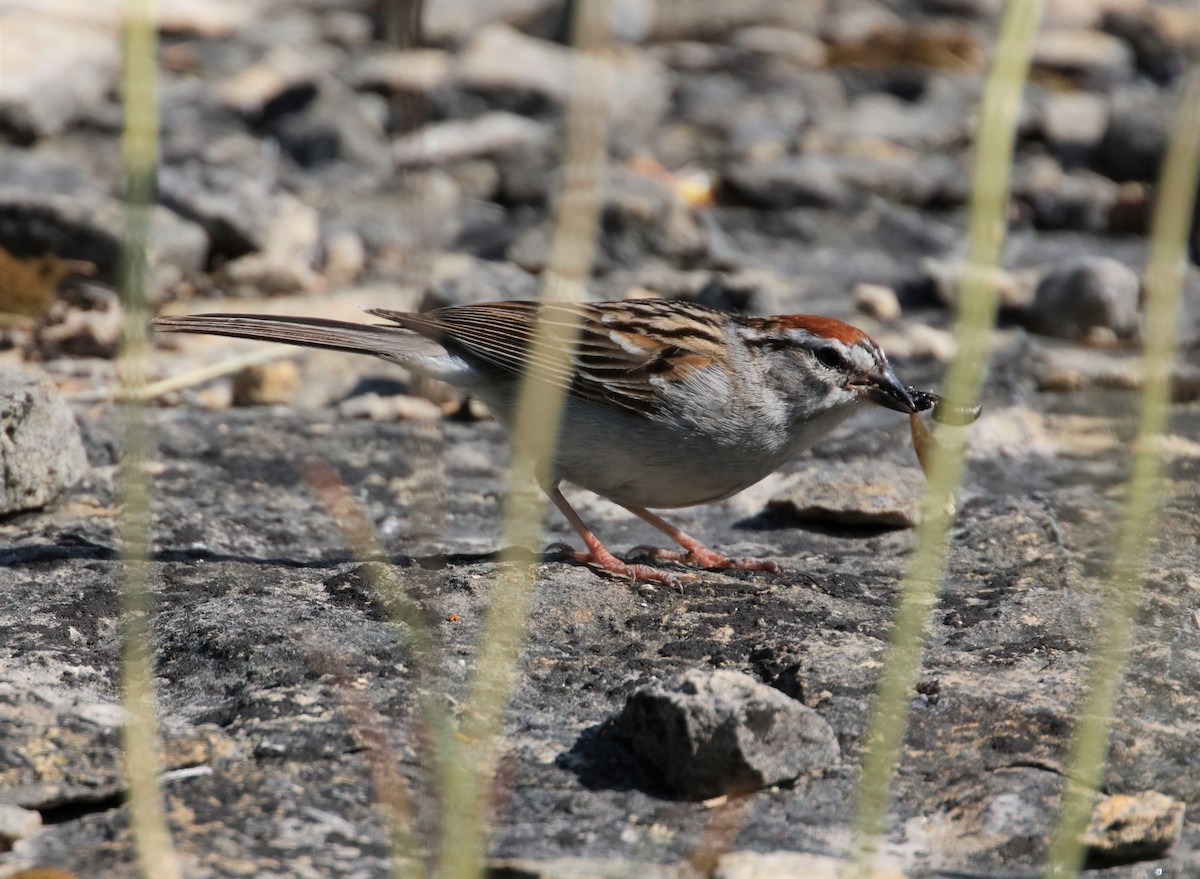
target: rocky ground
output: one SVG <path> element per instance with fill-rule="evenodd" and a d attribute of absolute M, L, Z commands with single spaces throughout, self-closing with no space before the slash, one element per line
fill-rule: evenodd
<path fill-rule="evenodd" d="M 397 770 L 413 793 L 420 839 L 433 841 L 438 800 L 417 705 L 428 697 L 460 713 L 483 616 L 495 594 L 506 445 L 498 427 L 383 364 L 321 351 L 168 394 L 154 410 L 153 628 L 168 815 L 189 876 L 386 876 L 389 864 L 378 767 Z M 1185 0 L 1050 0 L 1023 109 L 1001 286 L 1004 299 L 947 564 L 893 793 L 884 861 L 903 875 L 1014 877 L 1038 873 L 1063 787 L 1066 755 L 1123 497 L 1137 402 L 1140 286 L 1153 184 L 1183 76 L 1200 46 L 1200 10 Z M 844 851 L 861 738 L 911 540 L 918 472 L 903 419 L 885 410 L 861 415 L 791 467 L 727 502 L 680 512 L 679 524 L 726 552 L 776 559 L 779 573 L 700 573 L 681 594 L 537 556 L 528 636 L 506 726 L 490 850 L 494 876 L 666 876 L 685 859 L 724 877 L 830 875 Z M 389 48 L 387 15 L 368 2 L 193 2 L 160 4 L 162 167 L 152 241 L 154 307 L 177 311 L 239 308 L 352 317 L 357 305 L 401 307 L 536 295 L 561 155 L 569 15 L 553 0 L 429 2 L 418 48 Z M 994 0 L 614 3 L 612 134 L 593 295 L 670 295 L 758 313 L 802 310 L 851 319 L 880 341 L 906 382 L 934 388 L 954 343 L 948 331 L 961 265 L 972 119 L 1001 4 Z M 115 471 L 120 423 L 114 406 L 87 397 L 112 386 L 121 312 L 113 290 L 121 225 L 114 3 L 56 1 L 0 10 L 6 50 L 0 60 L 0 455 L 0 877 L 36 864 L 86 876 L 136 876 L 122 773 Z M 1195 878 L 1200 868 L 1200 249 L 1193 229 L 1175 371 L 1163 502 L 1089 845 L 1095 876 Z M 712 762 L 691 773 L 653 746 L 677 709 L 698 725 L 732 717 L 738 765 L 716 778 L 761 788 L 746 800 L 712 801 Z M 329 461 L 370 520 L 393 565 L 357 561 L 305 476 L 312 459 Z M 656 536 L 618 509 L 580 491 L 571 501 L 612 547 L 630 548 Z M 417 656 L 374 587 L 379 580 L 416 598 L 434 636 L 433 661 Z M 156 378 L 248 350 L 228 340 L 173 338 L 156 352 Z M 574 538 L 560 518 L 548 516 L 545 543 Z M 797 733 L 772 740 L 760 718 Z"/>

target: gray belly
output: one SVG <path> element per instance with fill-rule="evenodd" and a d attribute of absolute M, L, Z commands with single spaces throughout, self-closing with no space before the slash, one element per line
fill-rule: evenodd
<path fill-rule="evenodd" d="M 715 414 L 709 426 L 677 420 L 657 420 L 622 410 L 573 400 L 564 410 L 557 451 L 550 467 L 540 467 L 539 478 L 548 485 L 564 480 L 624 505 L 664 508 L 684 507 L 724 499 L 756 483 L 819 440 L 858 407 L 852 405 L 789 429 L 764 430 L 760 421 L 741 429 L 733 426 L 731 412 L 721 418 Z M 484 385 L 478 392 L 511 434 L 511 396 Z"/>
<path fill-rule="evenodd" d="M 773 448 L 718 441 L 704 431 L 669 426 L 620 412 L 572 409 L 564 425 L 552 475 L 625 505 L 665 508 L 684 507 L 723 499 L 739 492 L 775 471 L 799 450 L 785 443 Z"/>

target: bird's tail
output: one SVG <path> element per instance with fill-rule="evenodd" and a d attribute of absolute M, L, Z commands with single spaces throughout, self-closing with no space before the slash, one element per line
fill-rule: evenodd
<path fill-rule="evenodd" d="M 396 326 L 361 324 L 321 318 L 240 314 L 201 314 L 197 315 L 160 317 L 152 324 L 157 331 L 220 335 L 373 355 L 402 362 L 445 356 L 445 349 L 436 342 Z"/>

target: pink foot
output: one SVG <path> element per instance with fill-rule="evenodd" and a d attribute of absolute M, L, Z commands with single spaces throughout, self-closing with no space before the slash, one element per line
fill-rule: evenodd
<path fill-rule="evenodd" d="M 620 578 L 661 583 L 679 592 L 683 592 L 683 585 L 678 577 L 650 566 L 627 563 L 619 559 L 601 545 L 590 551 L 578 551 L 566 544 L 558 543 L 549 547 L 548 551 L 560 552 L 576 563 L 596 568 Z"/>
<path fill-rule="evenodd" d="M 752 570 L 774 572 L 780 570 L 774 562 L 749 558 L 731 558 L 724 556 L 701 545 L 698 545 L 682 552 L 641 545 L 630 551 L 647 555 L 657 561 L 669 561 L 711 570 Z"/>

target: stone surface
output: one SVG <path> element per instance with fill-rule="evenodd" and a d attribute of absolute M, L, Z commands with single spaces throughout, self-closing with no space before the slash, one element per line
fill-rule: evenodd
<path fill-rule="evenodd" d="M 161 468 L 156 480 L 156 638 L 161 712 L 171 731 L 216 723 L 243 758 L 196 756 L 210 772 L 164 783 L 176 838 L 202 852 L 210 874 L 283 871 L 306 857 L 321 871 L 386 875 L 386 842 L 371 800 L 359 709 L 343 710 L 361 686 L 409 785 L 423 791 L 426 755 L 415 706 L 424 697 L 462 699 L 482 618 L 496 599 L 497 510 L 505 457 L 500 429 L 489 423 L 371 423 L 324 408 L 310 413 L 155 409 Z M 762 512 L 770 484 L 724 504 L 675 512 L 673 519 L 723 552 L 774 557 L 781 574 L 703 574 L 683 595 L 631 586 L 561 562 L 538 563 L 529 634 L 505 731 L 507 804 L 495 823 L 493 855 L 547 861 L 565 857 L 621 860 L 651 844 L 663 863 L 681 859 L 711 832 L 712 806 L 664 802 L 660 783 L 602 726 L 641 684 L 691 670 L 730 669 L 781 684 L 781 673 L 835 732 L 844 755 L 857 749 L 910 542 L 909 532 L 796 525 Z M 908 868 L 1018 877 L 1038 866 L 1057 807 L 1061 774 L 1100 599 L 1099 580 L 1120 500 L 1110 488 L 1125 475 L 1111 401 L 1089 429 L 1107 445 L 1015 446 L 973 458 L 905 742 L 887 851 Z M 71 502 L 0 524 L 0 620 L 11 655 L 0 675 L 18 717 L 50 697 L 62 706 L 115 704 L 118 600 L 111 505 L 114 413 L 94 410 L 82 416 L 95 468 Z M 1194 665 L 1171 658 L 1200 648 L 1193 621 L 1197 455 L 1170 458 L 1161 534 L 1119 711 L 1106 787 L 1117 792 L 1155 789 L 1192 805 L 1200 797 L 1191 768 L 1200 719 Z M 84 874 L 99 858 L 111 876 L 137 875 L 123 808 L 89 798 L 115 790 L 118 744 L 104 708 L 86 708 L 86 724 L 63 706 L 45 720 L 71 733 L 21 786 L 32 806 L 46 789 L 84 817 L 47 825 L 23 843 L 27 854 Z M 817 851 L 843 845 L 855 773 L 845 757 L 839 767 L 748 799 L 729 847 L 742 851 Z M 333 463 L 397 560 L 386 581 L 410 588 L 433 626 L 437 659 L 416 673 L 405 637 L 392 628 L 362 564 L 352 559 L 302 474 L 313 455 Z M 816 450 L 815 464 L 914 470 L 904 420 L 882 411 L 861 416 Z M 654 541 L 657 534 L 604 502 L 573 491 L 580 513 L 614 550 Z M 1163 875 L 1184 879 L 1194 867 L 1194 830 L 1187 824 Z M 42 723 L 15 727 L 10 747 L 28 753 L 47 737 Z M 1173 431 L 1184 438 L 1200 428 L 1193 406 L 1175 409 Z M 550 517 L 546 541 L 573 539 L 565 523 Z M 1038 394 L 1040 408 L 1076 402 Z M 779 657 L 770 670 L 758 652 L 767 646 Z M 54 767 L 77 767 L 69 778 L 50 773 Z M 367 377 L 384 366 L 362 360 Z"/>
<path fill-rule="evenodd" d="M 53 384 L 44 378 L 22 372 L 2 372 L 0 376 L 0 514 L 38 508 L 50 502 L 81 478 L 87 468 L 87 459 L 74 417 Z"/>
<path fill-rule="evenodd" d="M 171 830 L 191 876 L 394 876 L 381 792 L 407 791 L 422 858 L 439 850 L 435 734 L 421 706 L 445 706 L 456 725 L 475 717 L 467 680 L 484 663 L 477 641 L 492 614 L 526 606 L 498 585 L 507 445 L 478 406 L 435 405 L 399 366 L 322 351 L 295 357 L 303 388 L 288 406 L 229 408 L 230 379 L 174 391 L 148 411 L 156 429 L 152 628 L 159 718 L 170 760 L 161 782 Z M 577 537 L 553 510 L 522 552 L 535 561 L 524 644 L 498 750 L 487 858 L 493 872 L 519 876 L 753 873 L 784 878 L 843 868 L 863 737 L 914 535 L 902 527 L 806 520 L 768 505 L 811 470 L 809 497 L 848 498 L 868 474 L 921 484 L 906 424 L 897 412 L 865 410 L 780 473 L 723 502 L 668 513 L 670 520 L 725 554 L 774 559 L 780 572 L 695 572 L 683 593 L 604 577 L 539 550 Z M 1001 280 L 1004 294 L 954 522 L 881 838 L 882 864 L 900 876 L 1023 878 L 1043 873 L 1124 497 L 1141 375 L 1135 343 L 1099 348 L 1031 333 L 1024 324 L 1038 282 L 1051 270 L 1102 256 L 1141 270 L 1163 147 L 1196 46 L 1196 4 L 1155 0 L 1050 0 L 1044 31 L 1070 34 L 1023 89 Z M 538 295 L 545 254 L 564 179 L 571 4 L 530 1 L 431 3 L 420 49 L 398 50 L 386 11 L 371 4 L 163 0 L 158 11 L 164 215 L 181 237 L 155 246 L 153 290 L 181 311 L 253 310 L 363 320 L 355 305 L 396 308 Z M 887 350 L 902 381 L 939 392 L 965 252 L 973 131 L 1000 6 L 995 0 L 802 1 L 622 0 L 613 12 L 610 142 L 601 230 L 587 296 L 678 296 L 748 312 L 825 314 L 857 323 Z M 0 516 L 0 799 L 44 818 L 0 857 L 0 874 L 49 863 L 74 876 L 139 877 L 121 766 L 116 464 L 120 415 L 102 399 L 117 381 L 102 344 L 121 224 L 120 106 L 110 61 L 98 65 L 89 44 L 115 60 L 118 0 L 11 0 L 0 9 L 5 48 L 26 22 L 67 10 L 59 25 L 7 54 L 50 78 L 0 77 L 0 190 L 11 194 L 0 247 L 28 243 L 21 265 L 51 267 L 40 308 L 0 322 L 0 371 L 36 358 L 75 404 L 91 467 L 52 506 Z M 1200 479 L 1200 247 L 1185 270 L 1170 420 L 1162 440 L 1163 494 L 1101 787 L 1112 798 L 1155 792 L 1200 809 L 1195 753 L 1200 727 L 1196 554 Z M 741 798 L 682 801 L 613 733 L 611 721 L 634 690 L 687 672 L 737 671 L 802 702 L 832 728 L 844 757 L 834 766 Z M 355 560 L 314 482 L 313 460 L 330 462 L 395 565 Z M 1094 868 L 1095 879 L 1196 879 L 1200 829 L 1186 816 L 1177 842 L 1154 860 Z M 614 505 L 566 486 L 582 517 L 616 553 L 665 538 Z M 247 349 L 235 340 L 181 336 L 158 349 L 154 377 L 175 376 Z M 379 583 L 411 594 L 431 630 L 432 653 L 418 657 L 410 629 L 391 625 Z M 393 144 L 414 134 L 450 136 L 437 165 L 392 167 Z M 894 290 L 902 313 L 887 325 L 854 310 L 858 284 Z M 59 277 L 55 254 L 96 264 L 96 278 Z M 531 137 L 506 142 L 487 129 L 495 119 Z"/>
<path fill-rule="evenodd" d="M 780 692 L 736 671 L 703 672 L 696 670 L 671 681 L 640 688 L 630 695 L 615 724 L 634 752 L 653 766 L 672 792 L 684 798 L 705 799 L 722 795 L 746 794 L 770 785 L 791 781 L 803 773 L 829 771 L 839 763 L 840 754 L 834 731 L 811 709 Z"/>

